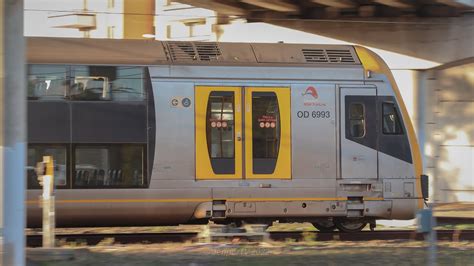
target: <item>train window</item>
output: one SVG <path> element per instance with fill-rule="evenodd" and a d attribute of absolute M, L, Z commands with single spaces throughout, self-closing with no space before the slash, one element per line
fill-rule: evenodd
<path fill-rule="evenodd" d="M 74 188 L 136 188 L 145 187 L 147 184 L 144 172 L 145 166 L 144 145 L 120 144 L 115 145 L 95 145 L 93 146 L 79 145 L 75 147 L 74 158 L 74 167 L 73 184 Z"/>
<path fill-rule="evenodd" d="M 145 98 L 145 69 L 142 67 L 127 67 L 117 67 L 116 74 L 116 79 L 111 81 L 111 94 L 112 100 L 125 100 L 129 101 L 142 100 Z"/>
<path fill-rule="evenodd" d="M 67 95 L 67 66 L 61 65 L 28 65 L 28 99 L 33 100 L 41 99 L 54 100 L 64 100 Z"/>
<path fill-rule="evenodd" d="M 271 174 L 274 172 L 276 165 L 276 161 L 278 157 L 280 137 L 280 119 L 277 95 L 273 92 L 252 92 L 252 128 L 253 172 L 255 174 Z"/>
<path fill-rule="evenodd" d="M 360 103 L 351 103 L 349 109 L 350 130 L 351 136 L 357 138 L 361 138 L 365 136 L 365 111 L 364 104 Z"/>
<path fill-rule="evenodd" d="M 234 133 L 235 135 L 234 120 L 234 92 L 222 91 L 214 91 L 210 93 L 207 109 L 206 126 L 207 144 L 213 170 L 216 174 L 231 174 L 235 173 L 235 162 L 234 160 L 235 152 Z"/>
<path fill-rule="evenodd" d="M 234 92 L 211 92 L 209 99 L 207 110 L 207 121 L 206 125 L 208 149 L 212 159 L 223 158 L 234 158 L 234 106 Z"/>
<path fill-rule="evenodd" d="M 395 104 L 386 102 L 382 104 L 383 113 L 383 117 L 382 121 L 383 123 L 383 134 L 399 135 L 403 134 L 403 129 L 402 129 L 400 121 Z"/>
<path fill-rule="evenodd" d="M 102 100 L 123 101 L 132 101 L 143 100 L 145 97 L 144 83 L 145 69 L 142 67 L 128 67 L 123 66 L 119 67 L 113 66 L 73 66 L 72 69 L 73 76 L 71 79 L 72 83 L 70 91 L 71 99 L 78 100 L 98 101 Z"/>
<path fill-rule="evenodd" d="M 42 187 L 39 185 L 38 176 L 36 175 L 35 168 L 37 163 L 43 161 L 43 156 L 52 156 L 54 161 L 54 178 L 56 187 L 65 187 L 67 184 L 67 161 L 66 154 L 67 154 L 65 146 L 37 145 L 29 145 L 27 153 L 27 185 L 28 189 L 39 189 Z"/>

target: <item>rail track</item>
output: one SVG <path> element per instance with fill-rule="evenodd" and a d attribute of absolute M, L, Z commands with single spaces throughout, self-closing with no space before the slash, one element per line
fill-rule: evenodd
<path fill-rule="evenodd" d="M 117 233 L 95 234 L 57 234 L 56 238 L 58 242 L 73 242 L 85 245 L 96 245 L 102 243 L 129 244 L 148 243 L 157 243 L 178 242 L 197 241 L 199 236 L 199 232 L 181 232 L 177 233 L 169 232 L 164 233 Z M 269 232 L 269 238 L 274 241 L 285 241 L 289 240 L 298 241 L 303 241 L 309 239 L 319 241 L 358 241 L 381 240 L 424 240 L 425 238 L 423 234 L 408 230 L 389 231 L 364 231 L 356 233 L 342 233 L 338 232 L 330 233 L 325 233 L 314 231 L 275 231 Z M 437 230 L 437 236 L 438 240 L 445 241 L 470 241 L 474 240 L 474 230 Z M 40 247 L 42 242 L 42 235 L 27 235 L 27 247 Z"/>

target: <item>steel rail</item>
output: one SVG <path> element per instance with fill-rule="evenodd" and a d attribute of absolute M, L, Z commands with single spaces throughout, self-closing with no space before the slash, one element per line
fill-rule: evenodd
<path fill-rule="evenodd" d="M 89 234 L 60 234 L 56 235 L 57 242 L 73 242 L 84 245 L 112 244 L 133 244 L 142 243 L 146 244 L 197 241 L 199 232 L 162 232 L 160 233 L 123 233 Z M 424 235 L 415 231 L 407 230 L 399 230 L 395 231 L 389 230 L 383 230 L 379 231 L 365 231 L 354 233 L 343 233 L 339 232 L 329 233 L 324 233 L 316 231 L 275 231 L 269 232 L 269 239 L 275 241 L 285 241 L 289 240 L 298 241 L 312 240 L 317 241 L 359 241 L 382 240 L 404 240 L 421 241 L 425 239 Z M 438 240 L 443 241 L 474 241 L 474 230 L 438 230 L 437 233 Z M 27 235 L 27 247 L 40 247 L 42 242 L 42 235 Z M 229 240 L 233 237 L 229 235 Z"/>

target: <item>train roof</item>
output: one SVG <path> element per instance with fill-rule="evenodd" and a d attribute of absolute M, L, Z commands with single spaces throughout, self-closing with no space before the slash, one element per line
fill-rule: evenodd
<path fill-rule="evenodd" d="M 362 65 L 353 46 L 345 45 L 294 44 L 282 43 L 230 43 L 208 42 L 174 41 L 98 39 L 66 38 L 34 37 L 27 37 L 27 63 L 74 64 L 106 64 L 141 65 L 241 65 L 293 65 L 317 67 L 340 66 L 353 67 Z"/>

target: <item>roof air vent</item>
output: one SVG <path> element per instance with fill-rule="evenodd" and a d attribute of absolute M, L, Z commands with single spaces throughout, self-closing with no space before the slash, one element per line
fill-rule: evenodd
<path fill-rule="evenodd" d="M 326 52 L 329 59 L 329 62 L 334 63 L 355 63 L 355 61 L 350 51 L 348 50 L 331 50 L 327 49 Z"/>
<path fill-rule="evenodd" d="M 168 49 L 171 60 L 176 61 L 190 61 L 197 60 L 197 55 L 192 42 L 167 42 Z"/>
<path fill-rule="evenodd" d="M 195 43 L 196 50 L 200 60 L 203 61 L 216 61 L 218 60 L 221 53 L 217 43 L 212 43 L 208 42 L 210 43 Z"/>
<path fill-rule="evenodd" d="M 306 61 L 306 62 L 311 63 L 324 63 L 328 62 L 328 60 L 325 53 L 323 49 L 302 49 L 303 54 Z"/>

